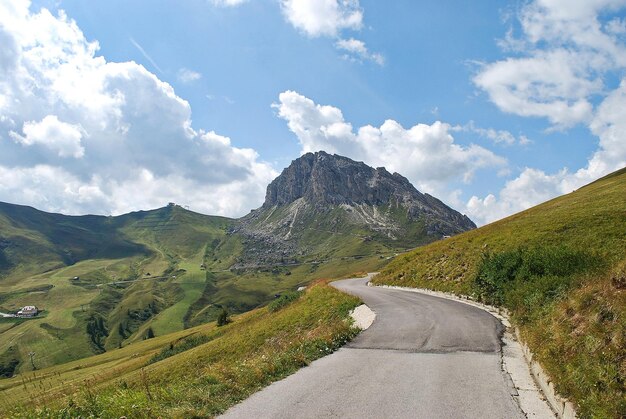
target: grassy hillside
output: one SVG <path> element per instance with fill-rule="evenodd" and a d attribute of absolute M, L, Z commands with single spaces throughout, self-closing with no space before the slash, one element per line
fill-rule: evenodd
<path fill-rule="evenodd" d="M 69 217 L 41 212 L 30 208 L 5 204 L 0 207 L 0 235 L 8 268 L 0 274 L 0 312 L 13 312 L 25 305 L 36 305 L 44 310 L 43 316 L 31 320 L 0 319 L 0 378 L 71 361 L 141 341 L 150 332 L 160 336 L 215 320 L 224 306 L 232 313 L 241 313 L 266 303 L 279 294 L 307 284 L 317 278 L 327 278 L 378 269 L 392 253 L 386 247 L 384 254 L 373 244 L 355 236 L 327 233 L 314 249 L 307 247 L 298 261 L 292 264 L 276 264 L 243 269 L 230 269 L 241 257 L 247 244 L 242 236 L 232 232 L 236 220 L 193 213 L 178 206 L 170 206 L 156 210 L 137 212 L 117 217 Z M 320 252 L 329 255 L 338 249 L 342 251 L 320 263 Z M 72 258 L 64 259 L 65 249 L 71 249 Z"/>
<path fill-rule="evenodd" d="M 395 259 L 374 281 L 379 284 L 429 288 L 469 295 L 487 302 L 503 305 L 511 310 L 513 320 L 520 328 L 524 338 L 555 382 L 557 391 L 575 402 L 582 417 L 626 417 L 626 172 L 626 168 L 574 192 L 484 227 L 421 248 Z"/>
<path fill-rule="evenodd" d="M 260 388 L 282 378 L 314 360 L 333 351 L 357 333 L 347 320 L 349 311 L 360 303 L 358 299 L 341 293 L 321 283 L 304 292 L 295 301 L 283 306 L 276 304 L 235 317 L 232 323 L 219 328 L 213 323 L 143 341 L 96 356 L 38 371 L 23 374 L 8 380 L 0 381 L 0 413 L 0 417 L 203 417 L 217 415 Z"/>
<path fill-rule="evenodd" d="M 12 312 L 24 305 L 34 304 L 44 309 L 44 316 L 30 320 L 0 319 L 0 369 L 4 377 L 11 375 L 10 366 L 17 372 L 43 368 L 116 348 L 143 338 L 151 326 L 158 335 L 185 328 L 184 319 L 190 306 L 199 298 L 205 288 L 206 272 L 201 269 L 205 248 L 226 235 L 233 220 L 192 213 L 177 206 L 170 206 L 158 210 L 137 212 L 118 217 L 69 217 L 57 214 L 49 214 L 26 207 L 3 204 L 0 208 L 0 235 L 4 244 L 3 253 L 7 268 L 0 277 L 0 312 Z"/>
<path fill-rule="evenodd" d="M 149 250 L 118 233 L 116 229 L 116 219 L 99 216 L 84 216 L 76 217 L 46 213 L 29 207 L 0 203 L 0 279 L 11 275 L 18 278 L 30 273 L 38 273 L 68 265 L 87 259 L 113 259 L 132 256 L 146 256 Z"/>

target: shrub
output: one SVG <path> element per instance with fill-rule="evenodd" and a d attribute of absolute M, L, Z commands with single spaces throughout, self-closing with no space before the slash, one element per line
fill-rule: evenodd
<path fill-rule="evenodd" d="M 17 358 L 11 358 L 3 362 L 0 362 L 0 378 L 9 378 L 13 377 L 15 371 L 20 362 Z"/>
<path fill-rule="evenodd" d="M 220 313 L 217 318 L 217 326 L 221 327 L 227 324 L 231 321 L 229 317 L 229 314 L 226 308 L 224 307 Z"/>
<path fill-rule="evenodd" d="M 147 364 L 151 364 L 196 347 L 208 342 L 217 337 L 221 336 L 221 334 L 209 336 L 209 335 L 200 334 L 186 337 L 176 342 L 172 342 L 149 360 Z"/>
<path fill-rule="evenodd" d="M 153 330 L 150 326 L 147 330 L 145 337 L 145 339 L 151 339 L 155 337 L 155 335 Z"/>
<path fill-rule="evenodd" d="M 87 333 L 90 338 L 92 344 L 98 352 L 105 352 L 104 342 L 109 333 L 104 320 L 102 316 L 98 315 L 92 314 L 88 320 L 86 325 L 86 329 Z"/>
<path fill-rule="evenodd" d="M 268 309 L 271 312 L 275 312 L 299 299 L 303 292 L 299 291 L 290 291 L 281 295 L 270 303 L 269 302 Z"/>
<path fill-rule="evenodd" d="M 494 254 L 484 254 L 474 282 L 474 290 L 481 300 L 495 305 L 504 305 L 513 310 L 518 318 L 523 322 L 529 320 L 529 316 L 538 316 L 549 303 L 556 300 L 565 293 L 580 274 L 596 269 L 602 265 L 602 260 L 584 251 L 573 250 L 563 246 L 552 247 L 547 246 L 529 249 L 521 248 L 511 251 Z"/>

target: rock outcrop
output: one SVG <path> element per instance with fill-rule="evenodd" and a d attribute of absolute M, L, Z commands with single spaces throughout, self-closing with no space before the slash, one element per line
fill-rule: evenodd
<path fill-rule="evenodd" d="M 308 153 L 293 161 L 267 188 L 266 198 L 262 210 L 277 206 L 288 205 L 301 198 L 317 207 L 325 207 L 333 205 L 358 205 L 363 204 L 372 206 L 391 205 L 400 206 L 406 209 L 410 218 L 415 220 L 423 216 L 437 218 L 452 228 L 440 233 L 456 233 L 477 227 L 467 216 L 460 214 L 429 194 L 422 194 L 404 177 L 397 173 L 390 174 L 384 167 L 374 169 L 361 162 L 357 162 L 345 157 L 329 154 L 321 151 L 316 153 Z"/>
<path fill-rule="evenodd" d="M 325 240 L 330 235 L 355 235 L 364 240 L 381 240 L 395 242 L 400 247 L 412 247 L 475 228 L 475 224 L 467 217 L 450 208 L 433 196 L 419 192 L 406 178 L 397 173 L 390 174 L 385 168 L 373 168 L 361 162 L 322 152 L 308 153 L 295 160 L 268 186 L 264 204 L 242 219 L 238 232 L 245 236 L 246 250 L 241 265 L 245 266 L 254 263 L 274 263 L 278 260 L 289 262 L 308 254 L 316 248 L 317 242 Z"/>

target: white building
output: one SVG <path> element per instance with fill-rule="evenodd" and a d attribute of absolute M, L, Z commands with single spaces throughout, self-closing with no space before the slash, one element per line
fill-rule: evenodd
<path fill-rule="evenodd" d="M 25 306 L 17 312 L 17 316 L 20 317 L 33 317 L 37 315 L 39 311 L 36 306 Z"/>

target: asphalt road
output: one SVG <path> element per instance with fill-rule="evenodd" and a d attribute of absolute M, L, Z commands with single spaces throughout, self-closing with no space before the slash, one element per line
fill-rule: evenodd
<path fill-rule="evenodd" d="M 500 344 L 501 325 L 493 316 L 477 308 L 457 302 L 412 292 L 366 286 L 367 279 L 352 279 L 332 283 L 337 288 L 360 297 L 377 315 L 373 325 L 345 347 L 255 394 L 226 412 L 224 418 L 323 418 L 327 417 L 364 418 L 525 418 L 512 396 L 512 385 L 501 369 Z"/>

